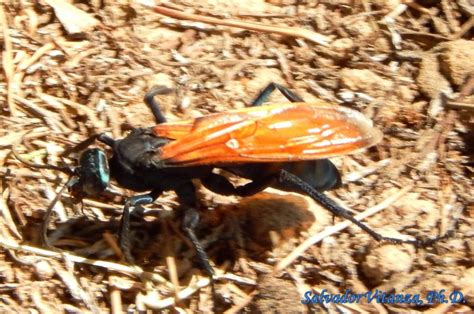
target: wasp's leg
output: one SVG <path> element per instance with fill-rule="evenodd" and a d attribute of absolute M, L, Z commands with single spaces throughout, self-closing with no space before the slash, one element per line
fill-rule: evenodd
<path fill-rule="evenodd" d="M 65 157 L 73 153 L 79 152 L 84 150 L 91 145 L 96 141 L 99 141 L 112 148 L 113 148 L 116 142 L 114 139 L 108 136 L 104 133 L 100 133 L 91 136 L 83 141 L 79 143 L 74 146 L 67 149 L 60 156 Z"/>
<path fill-rule="evenodd" d="M 104 133 L 100 133 L 102 134 L 98 134 L 97 139 L 99 141 L 103 143 L 111 148 L 114 148 L 116 142 L 117 141 L 112 138 L 108 136 Z"/>
<path fill-rule="evenodd" d="M 144 101 L 150 108 L 155 118 L 156 123 L 158 124 L 163 123 L 167 121 L 166 119 L 161 112 L 159 103 L 155 101 L 154 97 L 157 95 L 169 94 L 174 90 L 165 86 L 153 86 L 152 89 L 145 94 Z"/>
<path fill-rule="evenodd" d="M 149 204 L 153 202 L 161 195 L 162 191 L 160 190 L 154 190 L 147 194 L 132 196 L 126 200 L 122 217 L 120 224 L 119 235 L 119 244 L 122 251 L 124 255 L 125 260 L 130 263 L 133 263 L 133 258 L 131 254 L 130 237 L 130 215 L 136 206 Z"/>
<path fill-rule="evenodd" d="M 108 146 L 113 148 L 115 143 L 115 140 L 108 136 L 103 133 L 101 133 L 93 135 L 79 143 L 74 146 L 70 147 L 64 151 L 60 156 L 65 157 L 73 153 L 79 152 L 84 150 L 91 145 L 96 141 L 100 141 Z"/>
<path fill-rule="evenodd" d="M 366 232 L 376 240 L 380 242 L 385 242 L 393 244 L 412 244 L 418 247 L 426 247 L 431 245 L 440 240 L 451 236 L 450 232 L 443 236 L 425 240 L 416 238 L 413 240 L 402 239 L 383 236 L 372 229 L 363 223 L 357 220 L 354 216 L 323 193 L 315 189 L 297 176 L 288 172 L 288 171 L 282 169 L 280 172 L 280 181 L 288 184 L 292 184 L 301 191 L 305 193 L 321 205 L 330 211 L 335 215 L 346 219 L 352 222 Z"/>
<path fill-rule="evenodd" d="M 254 180 L 244 185 L 235 187 L 228 179 L 223 176 L 217 174 L 211 173 L 211 174 L 201 179 L 202 184 L 208 189 L 216 193 L 223 195 L 234 195 L 244 197 L 253 195 L 262 191 L 276 182 L 277 178 L 275 175 L 270 175 L 262 178 L 258 180 Z"/>
<path fill-rule="evenodd" d="M 258 96 L 251 102 L 251 106 L 259 106 L 263 104 L 274 90 L 277 89 L 291 102 L 304 102 L 304 100 L 299 96 L 287 88 L 281 85 L 272 82 L 260 92 Z"/>
<path fill-rule="evenodd" d="M 196 209 L 197 207 L 196 191 L 193 183 L 190 182 L 181 186 L 175 190 L 180 202 L 184 207 L 184 216 L 182 226 L 182 228 L 186 235 L 191 241 L 199 261 L 201 265 L 207 273 L 212 280 L 215 273 L 211 265 L 210 264 L 209 259 L 205 251 L 195 233 L 195 229 L 199 222 L 199 215 Z"/>

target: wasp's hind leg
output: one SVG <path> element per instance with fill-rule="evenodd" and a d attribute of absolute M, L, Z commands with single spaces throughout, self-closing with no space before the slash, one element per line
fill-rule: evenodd
<path fill-rule="evenodd" d="M 177 195 L 182 206 L 184 206 L 184 215 L 183 219 L 182 228 L 186 235 L 191 241 L 199 261 L 202 267 L 207 273 L 211 280 L 213 279 L 215 272 L 210 264 L 209 259 L 205 251 L 195 233 L 195 229 L 198 225 L 199 221 L 199 214 L 196 209 L 197 207 L 196 191 L 192 181 L 181 186 L 177 189 L 175 191 Z"/>
<path fill-rule="evenodd" d="M 354 216 L 323 193 L 315 189 L 297 176 L 283 169 L 280 172 L 280 181 L 286 184 L 291 184 L 300 191 L 311 197 L 314 200 L 337 216 L 344 218 L 350 221 L 366 232 L 372 237 L 379 242 L 384 242 L 394 244 L 412 244 L 416 247 L 427 247 L 442 239 L 450 237 L 450 232 L 443 236 L 425 240 L 416 238 L 412 240 L 406 239 L 395 238 L 383 236 L 355 218 Z"/>
<path fill-rule="evenodd" d="M 149 204 L 153 203 L 161 194 L 163 192 L 159 190 L 154 190 L 147 194 L 132 196 L 126 200 L 120 224 L 119 233 L 119 245 L 126 261 L 132 264 L 135 263 L 131 253 L 130 234 L 130 216 L 133 211 L 137 206 Z"/>
<path fill-rule="evenodd" d="M 163 123 L 167 121 L 166 119 L 161 112 L 159 103 L 155 101 L 154 97 L 157 95 L 169 94 L 174 90 L 165 86 L 153 86 L 152 89 L 145 94 L 144 101 L 149 107 L 151 110 L 157 124 Z"/>
<path fill-rule="evenodd" d="M 251 103 L 251 106 L 259 106 L 263 104 L 268 98 L 273 91 L 274 93 L 275 89 L 277 89 L 291 102 L 304 102 L 304 100 L 299 96 L 287 88 L 281 85 L 272 82 L 272 83 L 268 84 Z"/>

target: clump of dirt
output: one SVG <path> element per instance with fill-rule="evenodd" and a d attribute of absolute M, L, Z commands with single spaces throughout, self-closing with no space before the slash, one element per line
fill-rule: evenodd
<path fill-rule="evenodd" d="M 378 285 L 391 276 L 402 276 L 411 270 L 413 263 L 413 252 L 407 252 L 407 250 L 400 246 L 386 245 L 370 250 L 362 264 L 362 268 L 364 275 L 371 279 L 374 285 Z"/>
<path fill-rule="evenodd" d="M 470 74 L 474 72 L 474 65 L 472 61 L 474 57 L 474 42 L 466 40 L 458 40 L 454 41 L 448 42 L 439 45 L 441 52 L 439 58 L 441 72 L 456 86 L 460 86 L 464 84 Z"/>
<path fill-rule="evenodd" d="M 304 305 L 300 302 L 301 298 L 295 286 L 291 281 L 269 275 L 261 275 L 258 280 L 258 291 L 249 307 L 250 310 L 255 313 L 303 313 L 306 311 Z"/>

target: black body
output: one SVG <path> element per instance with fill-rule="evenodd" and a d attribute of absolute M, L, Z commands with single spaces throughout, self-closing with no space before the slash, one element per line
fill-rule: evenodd
<path fill-rule="evenodd" d="M 153 158 L 161 146 L 166 145 L 169 141 L 169 139 L 157 137 L 152 134 L 151 130 L 143 128 L 134 129 L 125 139 L 115 141 L 113 148 L 114 155 L 109 161 L 111 177 L 115 179 L 120 186 L 134 191 L 141 192 L 149 191 L 155 189 L 163 191 L 174 190 L 194 178 L 199 178 L 204 176 L 213 169 L 207 166 L 203 167 L 169 167 Z"/>
<path fill-rule="evenodd" d="M 181 185 L 188 182 L 192 179 L 202 179 L 205 186 L 209 185 L 211 190 L 219 190 L 220 186 L 216 186 L 208 181 L 219 180 L 212 173 L 213 166 L 171 167 L 156 159 L 156 153 L 160 147 L 169 143 L 168 139 L 154 136 L 151 129 L 136 128 L 127 137 L 121 140 L 116 140 L 113 147 L 114 155 L 109 161 L 111 178 L 115 179 L 122 187 L 139 192 L 157 189 L 164 191 L 177 189 Z M 335 166 L 328 159 L 280 163 L 247 163 L 240 165 L 221 165 L 217 167 L 249 180 L 258 181 L 263 177 L 278 176 L 282 168 L 295 175 L 296 175 L 319 191 L 324 191 L 340 186 L 340 175 Z M 270 185 L 275 188 L 287 191 L 302 192 L 292 185 L 284 182 L 276 181 Z M 222 191 L 216 191 L 222 194 L 235 194 Z"/>

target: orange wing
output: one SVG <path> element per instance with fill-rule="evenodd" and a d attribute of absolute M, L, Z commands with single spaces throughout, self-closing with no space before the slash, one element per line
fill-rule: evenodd
<path fill-rule="evenodd" d="M 373 127 L 372 122 L 360 113 L 348 108 L 330 105 L 324 102 L 320 101 L 311 103 L 289 103 L 255 107 L 214 114 L 192 120 L 188 120 L 161 124 L 153 128 L 154 135 L 176 140 L 164 146 L 157 154 L 157 158 L 169 165 L 189 166 L 194 165 L 223 164 L 253 162 L 281 162 L 320 159 L 347 154 L 376 144 L 381 140 L 382 134 L 379 130 Z"/>

